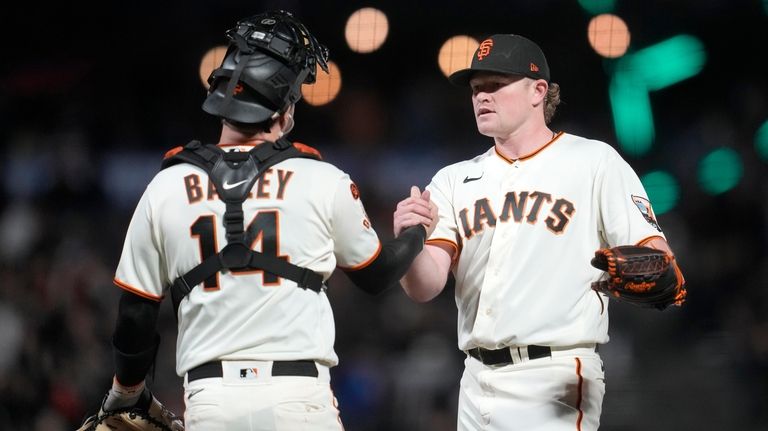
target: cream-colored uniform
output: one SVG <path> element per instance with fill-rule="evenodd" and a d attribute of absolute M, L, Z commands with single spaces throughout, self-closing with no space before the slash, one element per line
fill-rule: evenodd
<path fill-rule="evenodd" d="M 584 429 L 596 429 L 603 392 L 601 363 L 594 346 L 608 341 L 608 298 L 591 289 L 591 283 L 600 279 L 604 273 L 590 266 L 590 260 L 598 248 L 641 243 L 650 237 L 663 236 L 655 220 L 643 186 L 631 167 L 608 144 L 560 132 L 541 150 L 516 160 L 508 160 L 493 147 L 478 157 L 451 165 L 439 171 L 427 188 L 439 210 L 439 222 L 428 242 L 449 244 L 456 249 L 452 270 L 455 277 L 455 297 L 458 309 L 458 347 L 464 351 L 477 347 L 496 349 L 510 347 L 521 362 L 500 369 L 535 367 L 543 381 L 560 378 L 556 368 L 565 369 L 584 397 L 573 398 L 571 414 L 556 414 L 534 402 L 527 404 L 514 394 L 516 389 L 505 388 L 491 397 L 497 403 L 507 394 L 512 405 L 483 402 L 488 384 L 516 385 L 525 380 L 483 375 L 483 370 L 498 371 L 498 367 L 488 367 L 468 356 L 462 388 L 459 416 L 460 429 L 552 429 L 573 429 L 577 422 Z M 522 397 L 541 395 L 542 400 L 551 399 L 548 391 L 559 390 L 559 386 L 530 384 L 520 388 Z M 553 350 L 552 357 L 527 362 L 527 345 L 551 346 Z M 587 382 L 593 386 L 587 390 L 583 387 Z"/>
<path fill-rule="evenodd" d="M 210 283 L 197 285 L 181 303 L 178 312 L 177 373 L 182 377 L 192 368 L 210 361 L 259 361 L 250 366 L 246 363 L 232 362 L 242 369 L 249 369 L 266 364 L 255 382 L 269 382 L 269 361 L 316 360 L 320 369 L 320 380 L 326 380 L 323 402 L 332 404 L 327 369 L 339 362 L 334 350 L 335 327 L 331 308 L 326 293 L 298 288 L 294 282 L 283 278 L 271 279 L 260 270 L 244 273 L 222 272 Z M 369 222 L 355 185 L 345 173 L 330 164 L 312 159 L 292 158 L 272 166 L 257 182 L 243 204 L 245 227 L 253 230 L 253 250 L 268 250 L 294 264 L 311 269 L 328 279 L 336 267 L 351 269 L 363 267 L 378 255 L 381 244 Z M 226 206 L 216 195 L 204 170 L 188 164 L 179 164 L 158 172 L 143 194 L 130 224 L 115 279 L 117 285 L 138 295 L 159 301 L 165 296 L 172 281 L 200 263 L 204 252 L 215 237 L 215 252 L 220 251 L 227 243 L 222 221 Z M 216 423 L 234 403 L 251 403 L 244 411 L 255 409 L 255 394 L 233 393 L 212 400 L 225 412 L 209 412 L 186 420 L 210 420 L 197 423 L 200 430 L 215 426 L 224 429 L 240 429 L 237 424 Z M 189 398 L 187 407 L 206 397 L 202 394 Z M 207 395 L 222 389 L 220 383 L 208 388 Z M 279 400 L 277 390 L 269 389 L 266 396 Z M 299 379 L 303 377 L 274 377 L 270 380 Z M 265 418 L 245 420 L 264 424 Z M 276 415 L 277 426 L 263 429 L 281 429 Z M 341 426 L 334 415 L 335 430 Z M 228 371 L 224 368 L 225 388 Z M 252 147 L 238 147 L 243 152 Z"/>
<path fill-rule="evenodd" d="M 314 359 L 333 367 L 339 361 L 333 349 L 335 329 L 330 306 L 326 294 L 300 288 L 292 281 L 282 278 L 276 283 L 264 285 L 262 272 L 241 273 L 218 274 L 218 288 L 198 286 L 182 301 L 179 310 L 179 330 L 177 348 L 177 373 L 181 376 L 191 368 L 214 359 L 246 359 L 279 360 Z M 262 213 L 276 220 L 277 254 L 295 265 L 306 267 L 328 278 L 337 266 L 349 268 L 363 265 L 378 254 L 380 241 L 369 223 L 361 201 L 352 192 L 352 182 L 346 174 L 330 164 L 310 159 L 294 158 L 275 164 L 254 186 L 251 196 L 243 204 L 246 227 Z M 210 193 L 208 176 L 202 169 L 188 164 L 179 164 L 159 172 L 143 194 L 130 224 L 116 276 L 119 285 L 145 297 L 159 299 L 165 295 L 171 282 L 201 262 L 201 235 L 195 226 L 202 226 L 201 219 L 213 217 L 217 252 L 227 244 L 222 221 L 226 205 Z M 186 184 L 198 184 L 203 194 L 199 200 L 191 203 Z M 257 240 L 253 249 L 261 251 L 261 241 Z"/>

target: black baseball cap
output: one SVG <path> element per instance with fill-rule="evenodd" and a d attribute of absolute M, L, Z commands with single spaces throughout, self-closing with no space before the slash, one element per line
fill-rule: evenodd
<path fill-rule="evenodd" d="M 470 68 L 457 71 L 449 76 L 449 80 L 454 84 L 460 86 L 468 86 L 472 75 L 476 72 L 483 71 L 526 76 L 535 79 L 543 79 L 550 82 L 550 72 L 544 53 L 536 43 L 522 36 L 513 34 L 495 34 L 482 41 L 474 54 Z"/>

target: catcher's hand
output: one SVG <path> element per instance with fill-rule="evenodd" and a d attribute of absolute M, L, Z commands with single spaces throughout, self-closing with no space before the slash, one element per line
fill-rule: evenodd
<path fill-rule="evenodd" d="M 601 249 L 595 252 L 595 257 L 590 261 L 593 266 L 608 273 L 609 279 L 592 283 L 593 289 L 610 295 L 620 300 L 644 307 L 655 308 L 662 310 L 671 305 L 681 306 L 686 297 L 685 281 L 673 257 L 663 251 L 643 246 L 620 246 L 612 248 Z"/>
<path fill-rule="evenodd" d="M 145 390 L 137 404 L 133 407 L 104 411 L 103 404 L 98 414 L 87 418 L 85 422 L 77 431 L 184 431 L 184 426 L 182 422 L 177 416 L 162 405 L 149 391 Z"/>

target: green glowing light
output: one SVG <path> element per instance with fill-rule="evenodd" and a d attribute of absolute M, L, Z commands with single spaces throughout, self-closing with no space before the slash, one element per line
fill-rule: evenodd
<path fill-rule="evenodd" d="M 723 193 L 730 190 L 736 186 L 742 178 L 743 172 L 743 164 L 739 155 L 733 150 L 729 148 L 720 148 L 710 153 L 701 160 L 698 169 L 698 176 L 699 184 L 705 192 L 715 195 Z"/>
<path fill-rule="evenodd" d="M 755 138 L 755 148 L 757 153 L 762 160 L 768 161 L 768 121 L 766 121 L 757 131 Z M 765 1 L 768 2 L 768 0 Z"/>
<path fill-rule="evenodd" d="M 648 92 L 659 90 L 696 75 L 701 71 L 706 61 L 706 54 L 703 44 L 693 36 L 685 35 L 678 35 L 618 59 L 614 64 L 613 74 L 609 89 L 609 93 L 617 138 L 622 149 L 631 156 L 640 156 L 649 152 L 655 138 L 654 121 Z"/>
<path fill-rule="evenodd" d="M 630 68 L 645 84 L 649 91 L 654 91 L 667 87 L 698 74 L 702 69 L 706 61 L 706 52 L 702 43 L 693 36 L 685 35 L 679 35 L 638 51 L 628 58 Z"/>
<path fill-rule="evenodd" d="M 592 15 L 598 15 L 604 13 L 609 13 L 614 11 L 615 7 L 616 0 L 578 0 L 578 2 L 583 9 Z"/>
<path fill-rule="evenodd" d="M 655 214 L 659 215 L 667 212 L 674 208 L 679 200 L 680 188 L 676 179 L 668 172 L 659 170 L 650 172 L 641 177 L 641 181 L 647 192 L 649 199 L 652 203 Z"/>
<path fill-rule="evenodd" d="M 654 129 L 653 116 L 648 93 L 644 86 L 631 75 L 620 71 L 615 71 L 609 87 L 609 94 L 614 121 L 614 125 L 618 142 L 623 151 L 632 156 L 641 156 L 650 150 L 654 137 Z"/>

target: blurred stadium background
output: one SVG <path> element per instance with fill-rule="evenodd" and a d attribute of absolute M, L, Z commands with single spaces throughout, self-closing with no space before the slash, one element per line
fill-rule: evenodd
<path fill-rule="evenodd" d="M 467 91 L 450 86 L 443 73 L 458 66 L 488 33 L 522 33 L 541 44 L 564 98 L 552 128 L 603 140 L 617 147 L 641 177 L 689 282 L 690 299 L 685 308 L 658 313 L 612 303 L 610 342 L 601 349 L 608 379 L 601 430 L 768 430 L 768 156 L 768 0 L 571 0 L 359 2 L 355 1 L 147 1 L 79 7 L 69 2 L 18 5 L 2 12 L 3 61 L 0 65 L 0 239 L 0 429 L 57 431 L 74 429 L 98 404 L 112 377 L 109 345 L 119 291 L 111 282 L 132 209 L 167 149 L 194 139 L 216 142 L 219 124 L 199 109 L 206 92 L 200 77 L 216 58 L 215 48 L 225 43 L 224 33 L 237 19 L 269 8 L 291 9 L 329 49 L 336 69 L 300 101 L 291 138 L 319 148 L 327 160 L 348 171 L 359 186 L 375 228 L 383 238 L 391 236 L 391 212 L 413 183 L 423 188 L 439 167 L 474 156 L 493 144 L 476 132 Z M 344 275 L 334 275 L 329 292 L 337 323 L 336 345 L 341 361 L 332 378 L 347 430 L 455 430 L 455 407 L 463 357 L 455 345 L 456 312 L 451 287 L 429 304 L 412 304 L 399 289 L 372 298 L 353 288 Z M 166 302 L 161 318 L 162 344 L 151 387 L 176 412 L 183 411 L 181 380 L 174 374 L 174 319 Z"/>

